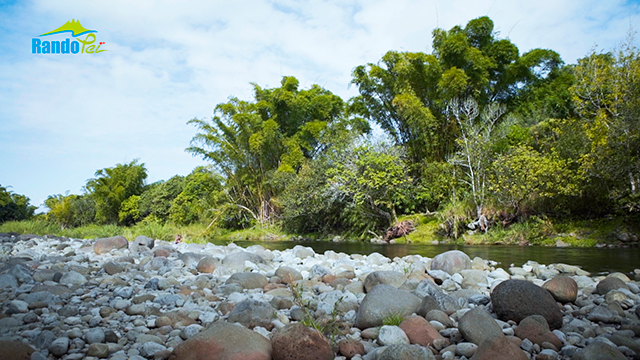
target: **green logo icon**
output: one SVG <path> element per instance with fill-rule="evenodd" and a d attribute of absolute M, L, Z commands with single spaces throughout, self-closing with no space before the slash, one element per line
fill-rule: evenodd
<path fill-rule="evenodd" d="M 96 36 L 97 30 L 89 30 L 82 26 L 79 20 L 72 19 L 57 29 L 38 35 L 41 37 L 69 33 L 74 39 L 68 37 L 62 41 L 54 40 L 42 40 L 38 38 L 32 38 L 32 54 L 95 54 L 106 51 L 108 51 L 100 48 L 106 42 L 99 42 L 96 46 Z M 83 35 L 87 36 L 83 39 L 78 37 Z"/>
<path fill-rule="evenodd" d="M 62 26 L 52 31 L 39 35 L 40 36 L 44 36 L 57 34 L 66 32 L 70 32 L 73 37 L 77 37 L 89 33 L 97 33 L 97 30 L 89 30 L 85 28 L 81 25 L 79 20 L 72 19 L 72 21 L 68 21 Z"/>

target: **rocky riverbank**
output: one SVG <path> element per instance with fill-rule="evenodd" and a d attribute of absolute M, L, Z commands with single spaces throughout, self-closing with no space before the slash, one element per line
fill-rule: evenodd
<path fill-rule="evenodd" d="M 317 255 L 311 248 L 300 246 L 285 251 L 267 250 L 258 245 L 245 249 L 232 245 L 171 244 L 141 236 L 130 242 L 121 237 L 91 240 L 0 234 L 0 359 L 240 359 L 510 359 L 640 359 L 640 291 L 638 283 L 619 273 L 595 277 L 575 266 L 563 264 L 542 265 L 533 262 L 503 270 L 490 260 L 472 259 L 460 251 L 448 251 L 432 259 L 415 255 L 389 259 L 379 254 L 351 255 L 329 251 Z"/>

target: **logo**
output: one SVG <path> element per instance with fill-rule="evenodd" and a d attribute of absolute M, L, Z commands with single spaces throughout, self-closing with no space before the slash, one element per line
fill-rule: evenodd
<path fill-rule="evenodd" d="M 97 30 L 90 30 L 85 28 L 81 25 L 79 20 L 72 19 L 60 27 L 56 29 L 40 35 L 40 37 L 68 33 L 72 38 L 68 37 L 64 40 L 42 40 L 39 38 L 32 38 L 32 54 L 95 54 L 106 51 L 99 48 L 106 42 L 99 42 L 96 47 L 96 36 Z M 83 39 L 78 37 L 86 35 Z"/>

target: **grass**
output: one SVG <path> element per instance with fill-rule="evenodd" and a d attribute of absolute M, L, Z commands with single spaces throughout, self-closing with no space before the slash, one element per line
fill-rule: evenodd
<path fill-rule="evenodd" d="M 426 216 L 417 214 L 419 215 L 406 215 L 398 218 L 399 222 L 407 220 L 413 221 L 416 227 L 415 231 L 412 232 L 406 236 L 394 240 L 400 244 L 405 244 L 409 241 L 414 244 L 428 244 L 435 240 L 443 240 L 442 236 L 438 234 L 439 226 L 439 220 L 434 216 Z"/>
<path fill-rule="evenodd" d="M 398 314 L 394 314 L 396 315 L 391 315 L 384 318 L 382 322 L 383 325 L 395 326 L 399 326 L 401 324 L 404 319 L 404 317 Z"/>

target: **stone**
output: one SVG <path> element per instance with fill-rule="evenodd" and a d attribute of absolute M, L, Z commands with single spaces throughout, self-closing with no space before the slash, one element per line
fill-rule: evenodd
<path fill-rule="evenodd" d="M 64 274 L 63 274 L 60 280 L 60 284 L 65 285 L 81 285 L 86 284 L 87 280 L 85 276 L 75 271 L 70 271 Z"/>
<path fill-rule="evenodd" d="M 103 267 L 104 270 L 107 274 L 112 275 L 123 272 L 124 270 L 124 266 L 120 263 L 118 263 L 111 261 L 104 264 Z"/>
<path fill-rule="evenodd" d="M 271 342 L 273 352 L 272 353 L 273 360 L 334 360 L 334 353 L 324 336 L 317 331 L 309 328 L 300 323 L 292 323 L 274 332 Z"/>
<path fill-rule="evenodd" d="M 550 292 L 556 301 L 563 303 L 574 302 L 576 301 L 578 290 L 578 286 L 575 280 L 567 276 L 558 276 L 549 280 L 543 284 L 543 288 Z"/>
<path fill-rule="evenodd" d="M 619 289 L 624 289 L 629 290 L 629 288 L 624 281 L 617 277 L 613 276 L 609 276 L 599 282 L 596 286 L 596 290 L 598 294 L 602 295 L 606 295 L 609 291 Z"/>
<path fill-rule="evenodd" d="M 433 258 L 431 264 L 430 269 L 435 270 L 441 270 L 446 272 L 451 275 L 458 273 L 462 270 L 467 269 L 471 269 L 471 260 L 468 255 L 458 250 L 452 250 L 440 254 Z"/>
<path fill-rule="evenodd" d="M 246 299 L 235 305 L 229 314 L 228 318 L 229 322 L 237 322 L 251 329 L 256 326 L 267 328 L 269 330 L 273 329 L 274 325 L 271 321 L 275 316 L 275 309 L 268 303 L 261 301 L 250 299 Z"/>
<path fill-rule="evenodd" d="M 313 249 L 309 247 L 305 247 L 300 245 L 297 245 L 293 247 L 293 255 L 301 259 L 304 259 L 308 257 L 312 257 L 316 254 L 315 253 Z"/>
<path fill-rule="evenodd" d="M 477 351 L 478 345 L 468 342 L 463 342 L 456 345 L 455 354 L 458 356 L 464 356 L 467 358 L 471 358 L 475 353 Z"/>
<path fill-rule="evenodd" d="M 431 310 L 425 315 L 425 319 L 428 321 L 437 321 L 442 324 L 446 327 L 452 327 L 453 323 L 447 314 L 443 311 L 434 309 L 435 310 Z"/>
<path fill-rule="evenodd" d="M 106 344 L 95 343 L 88 346 L 87 355 L 99 358 L 107 358 L 109 353 L 109 346 Z"/>
<path fill-rule="evenodd" d="M 88 331 L 85 335 L 85 337 L 86 343 L 90 344 L 99 343 L 104 343 L 105 341 L 105 334 L 103 329 L 99 327 L 95 328 L 93 328 Z"/>
<path fill-rule="evenodd" d="M 61 337 L 56 339 L 49 345 L 48 349 L 50 353 L 57 357 L 61 357 L 62 355 L 66 354 L 69 348 L 69 338 L 65 337 Z"/>
<path fill-rule="evenodd" d="M 359 341 L 352 339 L 344 339 L 339 342 L 338 346 L 339 350 L 339 353 L 348 359 L 352 358 L 356 355 L 364 355 L 365 353 L 364 345 Z"/>
<path fill-rule="evenodd" d="M 483 341 L 489 338 L 499 337 L 503 336 L 502 330 L 495 320 L 491 316 L 483 307 L 476 307 L 467 312 L 459 319 L 458 328 L 464 339 L 477 345 L 481 345 Z"/>
<path fill-rule="evenodd" d="M 425 348 L 418 345 L 395 344 L 397 345 L 392 345 L 383 350 L 381 354 L 379 355 L 378 360 L 435 360 L 435 357 L 432 352 Z"/>
<path fill-rule="evenodd" d="M 364 283 L 365 291 L 368 292 L 375 286 L 379 284 L 385 284 L 393 286 L 399 288 L 407 279 L 404 274 L 397 271 L 374 271 L 368 275 L 365 279 Z"/>
<path fill-rule="evenodd" d="M 257 273 L 246 272 L 244 273 L 236 273 L 230 276 L 226 282 L 226 284 L 236 284 L 240 285 L 243 289 L 251 289 L 264 288 L 268 284 L 268 280 L 263 274 Z"/>
<path fill-rule="evenodd" d="M 618 314 L 618 313 L 604 306 L 595 306 L 589 313 L 587 316 L 587 319 L 594 322 L 613 323 L 621 323 L 622 319 Z"/>
<path fill-rule="evenodd" d="M 154 239 L 151 238 L 143 235 L 138 235 L 132 243 L 131 246 L 133 251 L 137 252 L 142 251 L 141 247 L 143 247 L 149 250 L 153 249 L 155 243 Z"/>
<path fill-rule="evenodd" d="M 18 287 L 18 282 L 16 278 L 13 275 L 5 273 L 6 274 L 0 274 L 0 289 L 14 289 Z"/>
<path fill-rule="evenodd" d="M 201 259 L 197 264 L 196 268 L 198 272 L 203 273 L 213 273 L 217 267 L 219 263 L 219 260 L 210 256 L 206 256 Z"/>
<path fill-rule="evenodd" d="M 387 325 L 383 325 L 380 329 L 377 340 L 379 344 L 383 346 L 399 344 L 408 344 L 410 343 L 408 338 L 404 331 L 398 326 Z"/>
<path fill-rule="evenodd" d="M 504 336 L 499 336 L 497 337 L 487 337 L 478 347 L 475 353 L 470 360 L 529 360 L 526 354 L 513 342 Z"/>
<path fill-rule="evenodd" d="M 57 339 L 57 337 L 52 331 L 48 330 L 44 330 L 38 334 L 35 338 L 33 342 L 33 345 L 35 345 L 37 349 L 46 349 L 50 346 L 53 341 Z"/>
<path fill-rule="evenodd" d="M 284 266 L 282 266 L 276 270 L 275 275 L 281 278 L 282 283 L 287 284 L 292 284 L 296 281 L 304 279 L 303 278 L 300 272 L 290 267 Z"/>
<path fill-rule="evenodd" d="M 545 342 L 551 343 L 557 349 L 562 348 L 563 343 L 549 328 L 547 321 L 542 315 L 532 315 L 527 317 L 521 321 L 515 331 L 516 336 L 521 339 L 527 339 L 536 344 L 541 345 Z"/>
<path fill-rule="evenodd" d="M 381 326 L 385 318 L 393 316 L 397 316 L 406 317 L 416 312 L 421 302 L 418 297 L 406 291 L 398 289 L 390 285 L 382 284 L 373 287 L 370 292 L 366 295 L 361 303 L 357 313 L 356 322 L 356 326 L 361 329 L 378 326 Z"/>
<path fill-rule="evenodd" d="M 523 280 L 507 280 L 497 285 L 491 293 L 491 298 L 494 312 L 504 321 L 511 320 L 518 322 L 531 315 L 542 315 L 547 321 L 551 329 L 556 329 L 562 327 L 562 313 L 552 295 L 546 290 L 530 282 Z"/>
<path fill-rule="evenodd" d="M 212 358 L 213 353 L 218 360 L 271 360 L 272 348 L 271 343 L 263 336 L 240 325 L 230 323 L 223 321 L 218 321 L 213 323 L 206 329 L 188 340 L 183 342 L 174 348 L 170 360 L 196 360 Z"/>
<path fill-rule="evenodd" d="M 113 236 L 115 237 L 101 238 L 96 240 L 93 246 L 94 252 L 99 255 L 101 254 L 110 252 L 111 250 L 128 248 L 128 243 L 127 239 L 122 236 Z"/>
<path fill-rule="evenodd" d="M 166 347 L 164 345 L 153 342 L 145 342 L 140 348 L 140 355 L 141 355 L 147 358 L 151 358 L 153 357 L 158 353 L 166 350 Z"/>
<path fill-rule="evenodd" d="M 35 350 L 32 347 L 21 342 L 4 340 L 0 340 L 0 359 L 7 360 L 30 360 Z"/>
<path fill-rule="evenodd" d="M 444 339 L 435 327 L 424 318 L 420 316 L 410 316 L 402 321 L 399 326 L 404 332 L 408 338 L 410 343 L 424 346 L 428 346 L 438 339 Z"/>
<path fill-rule="evenodd" d="M 604 359 L 611 360 L 625 360 L 628 358 L 621 353 L 618 349 L 610 345 L 600 341 L 594 341 L 583 349 L 577 350 L 573 356 L 573 360 L 600 360 Z"/>
<path fill-rule="evenodd" d="M 231 270 L 236 272 L 245 270 L 245 262 L 248 261 L 255 264 L 262 264 L 266 261 L 261 257 L 259 255 L 244 251 L 239 252 L 235 252 L 227 255 L 222 259 L 221 265 Z"/>

